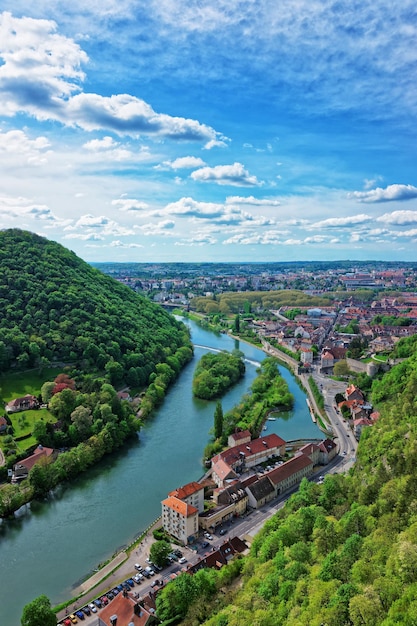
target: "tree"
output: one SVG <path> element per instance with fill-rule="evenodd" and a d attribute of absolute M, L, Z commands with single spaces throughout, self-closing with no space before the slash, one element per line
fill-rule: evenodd
<path fill-rule="evenodd" d="M 150 551 L 150 558 L 157 566 L 162 567 L 166 564 L 166 560 L 168 556 L 171 551 L 171 546 L 169 542 L 165 540 L 158 540 L 152 544 Z"/>
<path fill-rule="evenodd" d="M 89 435 L 92 423 L 92 416 L 91 409 L 82 405 L 75 408 L 71 415 L 71 421 L 75 426 L 81 438 L 84 439 Z"/>
<path fill-rule="evenodd" d="M 21 626 L 56 626 L 56 622 L 57 622 L 55 613 L 52 611 L 50 601 L 45 595 L 41 595 L 24 607 L 21 622 Z"/>
<path fill-rule="evenodd" d="M 220 401 L 218 401 L 216 405 L 216 407 L 214 415 L 214 435 L 215 439 L 217 439 L 221 438 L 223 431 L 223 411 L 222 406 Z"/>
<path fill-rule="evenodd" d="M 240 331 L 240 317 L 238 313 L 235 317 L 235 318 L 232 330 L 235 333 L 239 333 Z"/>
<path fill-rule="evenodd" d="M 334 368 L 334 375 L 337 376 L 345 376 L 349 375 L 349 368 L 346 359 L 343 359 L 335 363 Z"/>

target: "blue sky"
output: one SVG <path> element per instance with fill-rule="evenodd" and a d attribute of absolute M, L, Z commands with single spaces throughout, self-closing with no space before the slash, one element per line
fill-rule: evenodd
<path fill-rule="evenodd" d="M 58 241 L 88 261 L 269 261 L 363 259 L 417 261 L 417 11 L 414 0 L 360 0 L 88 0 L 30 2 L 18 0 L 2 0 L 0 19 L 0 228 L 21 227 Z"/>

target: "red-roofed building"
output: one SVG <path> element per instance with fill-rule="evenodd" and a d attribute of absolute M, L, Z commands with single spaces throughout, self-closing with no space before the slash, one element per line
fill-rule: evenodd
<path fill-rule="evenodd" d="M 265 476 L 270 480 L 274 487 L 277 496 L 283 493 L 295 485 L 301 482 L 302 478 L 306 477 L 312 474 L 314 465 L 311 459 L 306 454 L 300 453 L 299 454 L 275 469 L 269 471 Z"/>
<path fill-rule="evenodd" d="M 106 626 L 151 626 L 160 622 L 156 617 L 154 612 L 149 611 L 145 607 L 129 594 L 124 595 L 120 593 L 106 606 L 100 612 L 100 621 Z"/>
<path fill-rule="evenodd" d="M 240 431 L 230 434 L 228 438 L 228 443 L 229 447 L 233 447 L 237 445 L 244 444 L 245 444 L 251 441 L 251 434 L 249 430 L 243 430 L 245 431 Z"/>
<path fill-rule="evenodd" d="M 245 444 L 241 444 L 228 449 L 220 453 L 212 458 L 212 466 L 222 459 L 232 470 L 240 471 L 244 468 L 249 468 L 265 461 L 272 457 L 279 456 L 281 457 L 285 455 L 285 450 L 286 442 L 276 434 L 273 433 L 251 441 Z"/>
<path fill-rule="evenodd" d="M 13 413 L 22 411 L 26 410 L 35 409 L 39 408 L 39 403 L 36 397 L 30 394 L 26 394 L 25 396 L 15 399 L 6 404 L 5 409 L 7 413 Z"/>
<path fill-rule="evenodd" d="M 204 511 L 204 486 L 194 481 L 187 484 L 172 491 L 167 495 L 173 496 L 197 508 L 198 512 L 201 513 Z"/>
<path fill-rule="evenodd" d="M 162 502 L 162 519 L 164 530 L 171 535 L 179 540 L 185 545 L 194 540 L 198 533 L 198 509 L 192 505 L 174 496 L 170 496 Z"/>
<path fill-rule="evenodd" d="M 48 459 L 52 460 L 52 456 L 55 451 L 51 448 L 47 448 L 39 445 L 36 449 L 33 455 L 19 461 L 13 466 L 13 470 L 11 482 L 14 483 L 26 478 L 34 465 L 42 460 L 46 463 Z"/>
<path fill-rule="evenodd" d="M 8 423 L 5 417 L 4 416 L 0 416 L 0 433 L 2 433 L 6 431 L 8 427 Z"/>

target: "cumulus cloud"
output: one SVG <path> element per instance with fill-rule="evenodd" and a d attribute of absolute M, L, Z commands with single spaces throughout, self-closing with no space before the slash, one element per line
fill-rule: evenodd
<path fill-rule="evenodd" d="M 143 234 L 147 236 L 154 235 L 169 235 L 173 234 L 170 231 L 175 228 L 175 222 L 171 220 L 164 220 L 157 223 L 151 223 L 145 224 L 139 227 L 139 229 Z"/>
<path fill-rule="evenodd" d="M 249 223 L 253 226 L 256 225 L 263 225 L 272 224 L 272 221 L 262 216 L 252 216 L 249 212 L 243 211 L 238 207 L 234 205 L 226 205 L 219 203 L 213 203 L 197 201 L 190 197 L 184 197 L 176 202 L 170 203 L 160 212 L 156 212 L 156 214 L 171 215 L 189 218 L 195 221 L 204 220 L 209 220 L 215 224 L 244 226 Z"/>
<path fill-rule="evenodd" d="M 387 224 L 398 225 L 405 225 L 417 223 L 417 211 L 405 210 L 395 211 L 391 213 L 386 213 L 381 216 L 377 217 L 377 221 L 382 222 Z"/>
<path fill-rule="evenodd" d="M 349 227 L 353 225 L 361 224 L 369 222 L 373 218 L 366 214 L 358 214 L 358 215 L 336 218 L 330 218 L 323 220 L 317 222 L 310 225 L 310 228 L 328 228 L 345 227 Z"/>
<path fill-rule="evenodd" d="M 269 199 L 260 199 L 253 196 L 244 197 L 238 196 L 230 196 L 226 198 L 226 204 L 243 204 L 257 206 L 271 206 L 273 207 L 280 206 L 281 203 L 277 200 Z"/>
<path fill-rule="evenodd" d="M 417 197 L 417 188 L 411 185 L 397 184 L 387 186 L 386 188 L 377 187 L 368 191 L 355 191 L 348 194 L 348 197 L 356 199 L 358 202 L 367 203 L 374 203 L 396 201 L 400 201 L 412 199 Z"/>
<path fill-rule="evenodd" d="M 0 87 L 2 94 L 0 105 L 0 114 L 11 116 L 20 113 L 26 113 L 40 120 L 55 120 L 65 125 L 78 127 L 88 131 L 99 130 L 110 130 L 121 135 L 145 135 L 172 139 L 208 142 L 225 139 L 212 128 L 195 120 L 158 113 L 144 100 L 128 94 L 105 96 L 93 93 L 79 93 L 85 76 L 80 67 L 88 61 L 87 55 L 74 41 L 56 33 L 57 27 L 53 21 L 28 18 L 15 18 L 9 13 L 3 12 L 0 17 Z"/>
<path fill-rule="evenodd" d="M 257 180 L 256 176 L 250 175 L 241 163 L 237 162 L 231 165 L 220 165 L 212 167 L 204 167 L 193 172 L 192 171 L 191 177 L 193 180 L 205 182 L 214 182 L 220 185 L 225 185 L 249 187 L 262 185 L 263 183 Z"/>
<path fill-rule="evenodd" d="M 21 219 L 29 218 L 40 221 L 44 223 L 52 224 L 62 226 L 69 224 L 72 220 L 67 220 L 61 219 L 55 215 L 53 211 L 46 205 L 34 203 L 33 201 L 24 197 L 6 197 L 0 197 L 0 218 L 6 221 L 5 226 L 10 228 L 10 219 L 14 218 Z"/>
<path fill-rule="evenodd" d="M 114 248 L 124 248 L 128 249 L 139 248 L 143 248 L 143 245 L 137 243 L 133 243 L 123 242 L 119 240 L 113 240 L 109 245 Z"/>
<path fill-rule="evenodd" d="M 148 209 L 149 205 L 146 203 L 133 198 L 121 198 L 112 201 L 111 205 L 118 207 L 120 211 L 125 212 L 123 211 L 130 212 L 140 212 Z"/>
<path fill-rule="evenodd" d="M 160 165 L 156 166 L 155 169 L 170 169 L 174 170 L 183 169 L 192 169 L 196 167 L 200 167 L 205 165 L 205 162 L 201 158 L 192 156 L 187 156 L 178 158 L 172 161 L 165 161 Z"/>

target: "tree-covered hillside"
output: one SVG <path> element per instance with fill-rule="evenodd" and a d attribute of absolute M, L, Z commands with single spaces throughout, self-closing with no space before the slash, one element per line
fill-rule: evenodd
<path fill-rule="evenodd" d="M 209 626 L 239 626 L 246 624 L 269 626 L 415 626 L 417 622 L 417 356 L 414 338 L 399 343 L 400 354 L 410 354 L 406 361 L 396 366 L 374 385 L 381 417 L 374 426 L 364 429 L 358 450 L 357 464 L 350 475 L 327 475 L 322 486 L 303 480 L 299 490 L 289 501 L 264 527 L 253 542 L 250 552 L 230 574 L 233 581 L 225 584 L 225 572 L 212 574 L 210 590 L 203 604 L 184 588 L 184 595 L 189 601 L 182 606 L 181 625 L 205 624 Z"/>
<path fill-rule="evenodd" d="M 77 363 L 84 369 L 104 370 L 111 384 L 125 382 L 133 386 L 147 385 L 150 373 L 155 372 L 157 363 L 165 362 L 177 373 L 181 366 L 181 353 L 174 356 L 179 349 L 189 350 L 189 340 L 185 327 L 160 307 L 139 296 L 128 288 L 93 268 L 61 245 L 31 233 L 19 230 L 7 230 L 0 233 L 0 372 L 5 372 L 12 366 L 25 369 L 56 361 Z"/>

